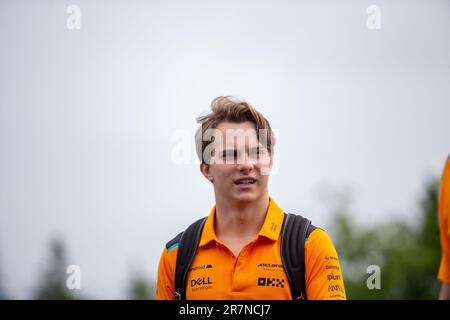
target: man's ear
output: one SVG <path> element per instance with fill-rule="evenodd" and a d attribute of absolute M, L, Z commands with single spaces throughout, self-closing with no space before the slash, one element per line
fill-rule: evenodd
<path fill-rule="evenodd" d="M 203 163 L 201 163 L 200 166 L 200 170 L 203 175 L 211 182 L 213 182 L 213 176 L 211 174 L 210 169 L 210 165 Z"/>

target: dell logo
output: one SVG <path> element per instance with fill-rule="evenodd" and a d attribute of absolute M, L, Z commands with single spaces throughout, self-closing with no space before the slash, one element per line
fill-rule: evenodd
<path fill-rule="evenodd" d="M 206 277 L 208 278 L 200 278 L 191 280 L 191 288 L 197 286 L 212 284 L 210 277 Z"/>

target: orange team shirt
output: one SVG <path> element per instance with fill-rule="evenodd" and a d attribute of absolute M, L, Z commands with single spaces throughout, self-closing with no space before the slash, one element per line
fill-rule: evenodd
<path fill-rule="evenodd" d="M 438 275 L 438 279 L 446 284 L 450 284 L 450 155 L 446 162 L 442 177 L 440 186 L 439 199 L 439 206 L 438 210 L 439 214 L 440 235 L 441 247 L 441 260 Z"/>
<path fill-rule="evenodd" d="M 186 300 L 248 300 L 252 299 L 263 300 L 292 300 L 289 284 L 281 262 L 280 247 L 281 240 L 280 231 L 284 217 L 283 211 L 271 197 L 264 223 L 257 237 L 242 248 L 237 257 L 233 254 L 230 248 L 216 237 L 214 229 L 215 205 L 205 223 L 197 251 L 188 273 L 186 285 Z M 307 297 L 312 300 L 317 299 L 342 300 L 346 299 L 344 284 L 337 253 L 329 237 L 323 230 L 316 228 L 309 236 L 305 244 L 305 276 Z M 176 243 L 169 248 L 165 248 L 159 261 L 156 299 L 163 300 L 174 300 L 174 278 L 178 244 Z"/>

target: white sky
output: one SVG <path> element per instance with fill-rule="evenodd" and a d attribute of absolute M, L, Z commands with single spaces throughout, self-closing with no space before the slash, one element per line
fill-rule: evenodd
<path fill-rule="evenodd" d="M 80 265 L 82 272 L 82 294 L 98 298 L 123 298 L 131 270 L 140 269 L 149 279 L 156 276 L 157 264 L 165 243 L 195 219 L 208 214 L 214 201 L 211 185 L 201 176 L 195 163 L 176 166 L 170 158 L 175 143 L 171 136 L 178 130 L 186 130 L 192 133 L 192 158 L 195 117 L 209 110 L 209 102 L 218 95 L 234 95 L 250 102 L 267 117 L 278 132 L 279 169 L 270 181 L 270 193 L 284 210 L 305 214 L 317 225 L 327 225 L 331 211 L 323 190 L 350 192 L 357 221 L 368 225 L 392 219 L 413 219 L 425 179 L 431 175 L 439 175 L 450 148 L 450 2 L 444 1 L 205 1 L 0 1 L 0 268 L 9 296 L 27 299 L 38 282 L 48 254 L 48 241 L 55 234 L 63 235 L 68 247 L 69 263 Z M 366 7 L 376 3 L 381 9 L 381 31 L 368 30 Z M 66 7 L 73 3 L 81 8 L 81 30 L 68 30 Z"/>

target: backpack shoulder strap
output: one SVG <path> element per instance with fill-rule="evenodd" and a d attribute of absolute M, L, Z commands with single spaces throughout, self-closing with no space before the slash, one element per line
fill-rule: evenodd
<path fill-rule="evenodd" d="M 289 213 L 285 214 L 281 234 L 281 258 L 290 286 L 292 297 L 295 300 L 307 300 L 305 278 L 305 264 L 304 249 L 305 241 L 311 232 L 317 228 L 311 225 L 311 221 L 299 215 Z"/>
<path fill-rule="evenodd" d="M 168 252 L 179 245 L 180 239 L 183 233 L 184 232 L 180 232 L 178 235 L 168 242 L 166 244 L 166 249 Z"/>
<path fill-rule="evenodd" d="M 166 246 L 174 246 L 178 242 L 178 248 L 175 271 L 175 277 L 174 281 L 175 289 L 174 295 L 176 300 L 186 300 L 186 280 L 189 269 L 195 256 L 203 227 L 206 217 L 204 217 L 191 224 L 185 231 L 181 233 L 167 244 Z"/>

